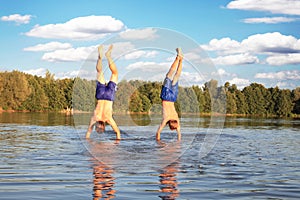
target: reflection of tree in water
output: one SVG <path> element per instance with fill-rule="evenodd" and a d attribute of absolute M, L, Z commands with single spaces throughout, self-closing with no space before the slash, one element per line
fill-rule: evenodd
<path fill-rule="evenodd" d="M 159 197 L 164 200 L 172 200 L 179 196 L 178 184 L 176 176 L 176 172 L 178 172 L 178 162 L 173 162 L 173 163 L 169 165 L 162 169 L 162 171 L 159 175 L 160 183 L 160 188 L 162 193 Z"/>
<path fill-rule="evenodd" d="M 113 171 L 111 168 L 100 162 L 95 162 L 95 165 L 93 169 L 93 173 L 94 179 L 93 178 L 94 188 L 93 187 L 94 194 L 94 200 L 105 199 L 113 199 L 115 196 L 116 191 L 113 188 L 115 184 L 115 179 L 112 175 Z"/>

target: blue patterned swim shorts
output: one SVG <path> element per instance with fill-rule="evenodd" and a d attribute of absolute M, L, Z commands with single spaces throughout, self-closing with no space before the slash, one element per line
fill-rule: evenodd
<path fill-rule="evenodd" d="M 162 100 L 174 102 L 177 100 L 178 92 L 178 82 L 174 85 L 172 85 L 172 80 L 171 80 L 167 77 L 166 77 L 163 84 L 160 97 Z"/>
<path fill-rule="evenodd" d="M 97 100 L 105 100 L 114 101 L 116 89 L 116 83 L 111 81 L 110 80 L 107 84 L 103 84 L 98 81 L 97 80 L 96 94 L 95 96 Z"/>

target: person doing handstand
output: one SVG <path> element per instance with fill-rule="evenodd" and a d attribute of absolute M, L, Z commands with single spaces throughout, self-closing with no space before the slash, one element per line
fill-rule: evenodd
<path fill-rule="evenodd" d="M 176 48 L 177 54 L 176 58 L 172 64 L 167 74 L 163 84 L 160 97 L 162 100 L 162 110 L 163 118 L 161 123 L 156 133 L 156 140 L 159 141 L 160 139 L 160 134 L 164 126 L 168 124 L 170 129 L 172 130 L 176 130 L 177 132 L 177 136 L 178 140 L 181 140 L 180 125 L 179 118 L 177 112 L 175 108 L 174 103 L 177 99 L 178 93 L 178 82 L 182 69 L 182 64 L 183 56 L 182 52 L 180 48 Z"/>
<path fill-rule="evenodd" d="M 96 94 L 95 96 L 97 100 L 97 104 L 92 117 L 91 118 L 90 123 L 88 129 L 86 133 L 86 138 L 89 138 L 94 126 L 97 132 L 100 133 L 105 131 L 105 125 L 106 123 L 110 124 L 113 130 L 116 134 L 116 138 L 117 140 L 121 139 L 120 131 L 115 121 L 112 116 L 112 108 L 116 90 L 116 86 L 118 79 L 118 71 L 114 62 L 111 57 L 111 52 L 114 45 L 110 45 L 105 55 L 107 59 L 111 73 L 110 81 L 106 84 L 102 68 L 102 61 L 103 57 L 102 52 L 103 47 L 101 44 L 98 48 L 98 58 L 96 67 L 97 73 L 97 81 Z"/>

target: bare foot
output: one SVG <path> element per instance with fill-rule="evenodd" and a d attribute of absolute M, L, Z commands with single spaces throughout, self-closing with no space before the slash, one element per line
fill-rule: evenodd
<path fill-rule="evenodd" d="M 102 59 L 103 55 L 103 45 L 99 45 L 98 48 L 98 55 L 99 59 Z"/>
<path fill-rule="evenodd" d="M 106 53 L 105 54 L 106 57 L 109 58 L 111 57 L 111 52 L 113 48 L 113 45 L 111 44 L 108 49 Z"/>
<path fill-rule="evenodd" d="M 181 59 L 183 59 L 183 54 L 181 48 L 176 48 L 177 56 Z"/>

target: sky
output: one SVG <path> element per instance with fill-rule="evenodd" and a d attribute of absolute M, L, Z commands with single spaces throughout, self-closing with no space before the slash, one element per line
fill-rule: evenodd
<path fill-rule="evenodd" d="M 114 46 L 112 54 L 120 72 L 120 80 L 129 79 L 161 80 L 164 76 L 176 55 L 175 48 L 181 46 L 184 56 L 184 65 L 181 80 L 188 85 L 202 84 L 212 79 L 218 80 L 220 85 L 226 82 L 237 85 L 240 89 L 255 82 L 262 84 L 266 87 L 275 87 L 293 89 L 300 85 L 300 0 L 205 0 L 201 1 L 189 0 L 130 0 L 126 1 L 122 0 L 42 0 L 0 0 L 0 39 L 1 43 L 0 54 L 0 71 L 9 71 L 16 70 L 40 76 L 44 76 L 47 70 L 58 78 L 71 78 L 84 75 L 95 76 L 95 64 L 97 57 L 97 46 L 103 43 L 105 52 L 111 42 Z"/>

